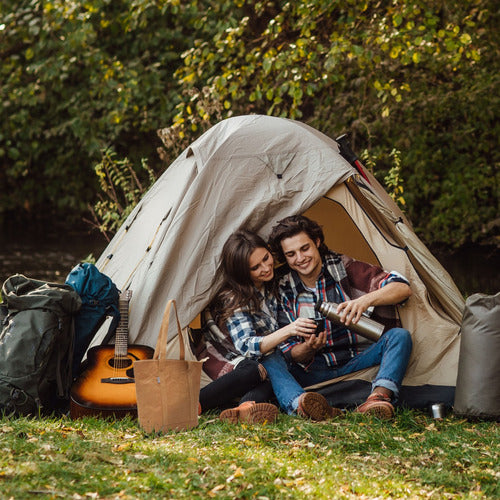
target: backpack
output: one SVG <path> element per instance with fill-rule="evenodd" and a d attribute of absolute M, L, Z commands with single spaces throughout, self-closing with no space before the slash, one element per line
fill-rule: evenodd
<path fill-rule="evenodd" d="M 119 291 L 110 278 L 99 271 L 95 265 L 90 263 L 80 263 L 73 268 L 67 277 L 65 283 L 73 288 L 81 298 L 82 306 L 74 318 L 75 336 L 72 371 L 74 379 L 81 373 L 81 362 L 89 346 L 97 332 L 104 322 L 107 316 L 111 316 L 112 320 L 107 333 L 102 341 L 105 345 L 115 330 L 120 319 L 119 304 Z"/>
<path fill-rule="evenodd" d="M 73 347 L 73 315 L 80 307 L 81 301 L 77 293 L 69 286 L 36 280 L 17 274 L 7 279 L 3 284 L 2 293 L 4 302 L 0 316 L 2 320 L 0 336 L 0 411 L 7 414 L 24 415 L 48 414 L 56 411 L 66 411 L 72 382 L 71 367 Z"/>

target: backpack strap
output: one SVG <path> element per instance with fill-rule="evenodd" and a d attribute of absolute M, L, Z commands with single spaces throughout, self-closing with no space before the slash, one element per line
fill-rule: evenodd
<path fill-rule="evenodd" d="M 118 310 L 114 307 L 110 307 L 105 313 L 113 318 L 111 322 L 107 332 L 102 340 L 101 345 L 108 344 L 110 340 L 115 332 L 118 326 L 120 319 L 120 314 Z"/>
<path fill-rule="evenodd" d="M 57 353 L 56 374 L 57 392 L 59 397 L 64 398 L 69 396 L 67 387 L 69 386 L 65 381 L 72 379 L 72 371 L 73 355 L 75 332 L 74 319 L 72 316 L 70 323 L 70 342 L 67 353 L 62 353 L 59 349 Z"/>

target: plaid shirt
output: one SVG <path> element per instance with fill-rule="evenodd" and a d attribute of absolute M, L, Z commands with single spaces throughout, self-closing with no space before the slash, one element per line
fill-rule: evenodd
<path fill-rule="evenodd" d="M 231 317 L 226 321 L 226 325 L 230 334 L 236 350 L 246 357 L 257 359 L 261 357 L 260 345 L 264 336 L 275 331 L 279 328 L 277 319 L 278 311 L 278 302 L 275 296 L 267 292 L 264 294 L 258 292 L 260 300 L 260 311 L 254 311 L 248 306 L 235 310 Z"/>
<path fill-rule="evenodd" d="M 291 271 L 280 280 L 280 295 L 281 303 L 278 315 L 279 326 L 283 326 L 294 321 L 299 317 L 312 317 L 321 318 L 320 313 L 315 313 L 314 306 L 319 301 L 325 301 L 339 303 L 356 298 L 364 294 L 382 287 L 391 282 L 401 282 L 409 284 L 405 278 L 395 271 L 387 272 L 377 267 L 329 251 L 323 259 L 322 270 L 316 283 L 316 289 L 312 291 L 306 288 L 295 271 Z M 319 353 L 324 356 L 329 366 L 341 366 L 359 353 L 368 346 L 369 342 L 343 326 L 332 323 L 324 318 L 323 323 L 327 338 L 325 347 Z M 293 337 L 280 345 L 285 356 L 291 361 L 291 349 L 304 340 L 299 337 Z"/>

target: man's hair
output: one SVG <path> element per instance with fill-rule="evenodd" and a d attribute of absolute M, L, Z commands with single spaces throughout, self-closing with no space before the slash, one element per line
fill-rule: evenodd
<path fill-rule="evenodd" d="M 282 240 L 295 236 L 302 232 L 306 233 L 315 243 L 318 239 L 320 243 L 318 248 L 322 258 L 328 252 L 328 248 L 324 242 L 324 234 L 320 225 L 316 222 L 302 215 L 293 215 L 280 220 L 272 229 L 269 239 L 269 244 L 273 252 L 281 262 L 286 261 L 281 245 Z"/>

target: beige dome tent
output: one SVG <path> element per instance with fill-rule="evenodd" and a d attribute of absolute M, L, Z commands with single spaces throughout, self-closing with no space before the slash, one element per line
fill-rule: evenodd
<path fill-rule="evenodd" d="M 410 280 L 413 294 L 408 303 L 399 310 L 402 323 L 412 334 L 414 347 L 404 384 L 410 405 L 418 400 L 413 389 L 423 389 L 429 400 L 451 400 L 457 373 L 460 323 L 464 301 L 451 278 L 415 235 L 407 220 L 380 185 L 367 171 L 361 171 L 367 180 L 340 154 L 337 142 L 308 126 L 296 121 L 266 116 L 250 115 L 227 119 L 212 127 L 181 154 L 158 180 L 132 212 L 98 260 L 97 267 L 115 282 L 119 289 L 133 289 L 129 319 L 129 342 L 155 346 L 165 304 L 170 298 L 176 299 L 182 326 L 187 326 L 196 319 L 210 301 L 216 290 L 213 284 L 222 246 L 231 233 L 243 226 L 258 231 L 265 239 L 276 221 L 291 214 L 304 213 L 323 225 L 328 246 L 335 251 L 400 272 Z M 377 369 L 369 369 L 345 377 L 326 391 L 331 399 L 337 403 L 335 395 L 345 392 L 340 401 L 348 404 L 359 398 L 352 389 L 357 382 L 370 380 Z M 171 347 L 176 345 L 175 333 L 170 332 Z"/>

